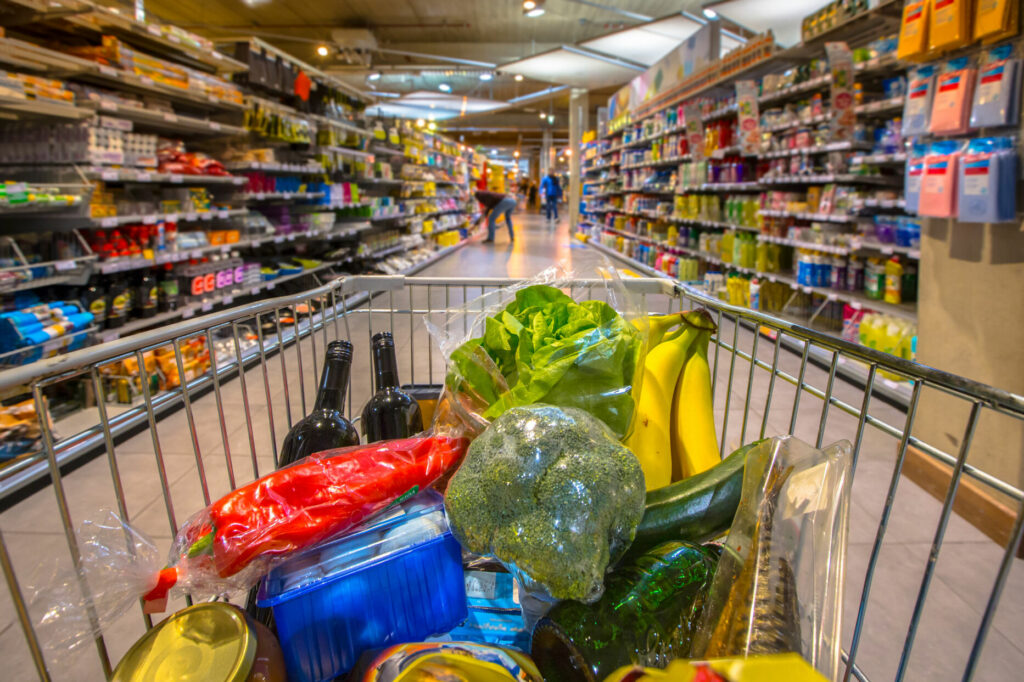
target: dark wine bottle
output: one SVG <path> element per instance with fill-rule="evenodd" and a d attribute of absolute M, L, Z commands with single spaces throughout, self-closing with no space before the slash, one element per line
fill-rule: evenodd
<path fill-rule="evenodd" d="M 376 392 L 362 410 L 362 429 L 367 443 L 398 438 L 407 438 L 423 430 L 423 420 L 418 402 L 400 389 L 393 337 L 388 331 L 373 335 L 372 348 L 376 387 Z"/>
<path fill-rule="evenodd" d="M 278 467 L 283 467 L 309 455 L 326 450 L 359 444 L 359 437 L 355 428 L 342 414 L 346 392 L 348 388 L 352 357 L 352 344 L 346 341 L 338 341 L 329 343 L 316 402 L 312 412 L 294 425 L 285 437 Z"/>

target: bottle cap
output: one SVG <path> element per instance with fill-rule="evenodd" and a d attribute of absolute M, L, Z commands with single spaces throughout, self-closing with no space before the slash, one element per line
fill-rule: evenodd
<path fill-rule="evenodd" d="M 374 347 L 385 346 L 389 346 L 393 347 L 394 343 L 392 335 L 390 332 L 379 332 L 372 337 L 372 343 Z"/>
<path fill-rule="evenodd" d="M 351 361 L 353 352 L 353 347 L 351 343 L 343 340 L 328 343 L 326 356 L 328 360 L 338 360 Z"/>

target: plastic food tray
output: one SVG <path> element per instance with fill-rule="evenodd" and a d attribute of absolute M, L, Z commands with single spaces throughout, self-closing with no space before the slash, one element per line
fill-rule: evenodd
<path fill-rule="evenodd" d="M 417 641 L 451 630 L 468 616 L 460 547 L 448 528 L 441 495 L 429 489 L 371 521 L 359 531 L 302 553 L 273 570 L 261 583 L 257 604 L 272 607 L 290 678 L 293 682 L 317 682 L 331 679 L 351 669 L 363 651 L 393 644 Z"/>

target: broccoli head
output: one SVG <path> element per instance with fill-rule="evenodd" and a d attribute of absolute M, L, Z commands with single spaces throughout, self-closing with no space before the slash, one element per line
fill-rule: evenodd
<path fill-rule="evenodd" d="M 602 595 L 605 569 L 628 549 L 644 511 L 645 483 L 641 467 L 632 452 L 620 443 L 605 424 L 581 409 L 534 405 L 508 409 L 471 443 L 466 458 L 449 483 L 445 502 L 450 524 L 459 542 L 471 552 L 496 556 L 526 584 L 540 584 L 552 598 L 593 602 Z"/>

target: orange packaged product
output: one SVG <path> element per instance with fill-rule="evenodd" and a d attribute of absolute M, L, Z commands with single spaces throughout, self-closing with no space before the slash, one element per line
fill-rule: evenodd
<path fill-rule="evenodd" d="M 902 59 L 915 59 L 922 58 L 928 52 L 928 26 L 930 14 L 930 0 L 920 0 L 916 2 L 910 2 L 904 5 L 898 41 L 897 58 Z"/>
<path fill-rule="evenodd" d="M 975 40 L 982 40 L 987 43 L 993 43 L 1017 35 L 1019 28 L 1019 18 L 1021 6 L 1020 0 L 977 0 L 976 9 L 974 17 L 974 29 L 973 36 Z"/>
<path fill-rule="evenodd" d="M 214 246 L 226 244 L 225 231 L 221 230 L 213 230 L 208 233 L 208 237 L 210 245 Z"/>
<path fill-rule="evenodd" d="M 971 39 L 971 3 L 967 0 L 931 0 L 931 10 L 928 33 L 928 46 L 930 51 L 949 50 L 965 46 Z"/>

